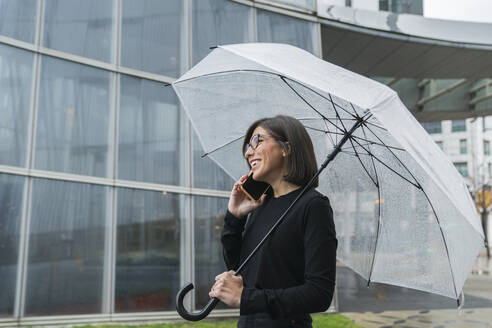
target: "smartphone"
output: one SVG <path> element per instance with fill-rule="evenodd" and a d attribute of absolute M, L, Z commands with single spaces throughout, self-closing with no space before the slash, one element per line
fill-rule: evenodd
<path fill-rule="evenodd" d="M 247 179 L 246 180 L 241 186 L 242 191 L 248 196 L 251 200 L 258 201 L 263 194 L 271 187 L 268 183 L 254 180 L 253 177 L 253 172 L 250 172 Z"/>

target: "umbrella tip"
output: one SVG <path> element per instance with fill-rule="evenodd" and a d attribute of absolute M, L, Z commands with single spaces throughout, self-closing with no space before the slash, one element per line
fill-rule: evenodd
<path fill-rule="evenodd" d="M 206 156 L 210 153 L 205 153 L 201 155 L 201 158 L 207 157 Z"/>
<path fill-rule="evenodd" d="M 219 47 L 216 45 L 214 46 L 210 46 L 209 49 L 211 50 L 214 49 Z"/>

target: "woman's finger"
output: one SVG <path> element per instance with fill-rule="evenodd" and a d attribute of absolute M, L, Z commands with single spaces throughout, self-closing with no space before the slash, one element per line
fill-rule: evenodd
<path fill-rule="evenodd" d="M 227 274 L 227 270 L 226 272 L 224 272 L 216 276 L 215 279 L 217 281 L 222 278 Z"/>

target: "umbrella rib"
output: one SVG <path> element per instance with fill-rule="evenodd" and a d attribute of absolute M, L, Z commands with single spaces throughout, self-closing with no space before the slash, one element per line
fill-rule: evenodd
<path fill-rule="evenodd" d="M 212 150 L 201 155 L 201 158 L 205 157 L 214 152 L 221 149 L 244 137 L 244 135 L 241 136 L 236 138 Z"/>
<path fill-rule="evenodd" d="M 456 286 L 454 274 L 453 269 L 451 264 L 449 251 L 442 227 L 438 216 L 435 210 L 433 205 L 430 200 L 427 194 L 422 187 L 421 189 L 427 200 L 427 201 L 431 208 L 436 219 L 441 235 L 445 248 L 448 260 L 448 262 L 450 269 L 451 277 L 453 284 L 455 293 L 457 300 L 458 305 L 459 307 L 460 303 L 458 292 Z"/>
<path fill-rule="evenodd" d="M 372 177 L 367 170 L 367 169 L 362 162 L 362 160 L 360 159 L 356 149 L 353 144 L 353 135 L 354 134 L 350 135 L 349 140 L 352 146 L 352 147 L 356 154 L 356 156 L 362 166 L 373 183 L 378 187 L 378 184 L 374 181 Z M 348 133 L 343 122 L 342 122 L 338 113 L 339 112 L 335 110 L 335 112 L 341 123 L 346 133 Z M 330 93 L 330 101 L 334 102 L 333 101 Z M 357 142 L 364 150 L 365 148 Z M 364 122 L 363 118 L 360 122 Z"/>
<path fill-rule="evenodd" d="M 343 131 L 346 135 L 347 133 L 347 128 L 346 130 L 344 123 L 343 125 L 343 121 L 341 121 L 340 116 L 337 110 L 336 109 L 335 105 L 331 96 L 331 94 L 327 94 L 329 95 L 329 100 L 332 104 L 333 107 L 335 111 L 335 113 L 338 119 L 337 120 L 338 122 L 339 120 L 343 128 Z M 335 140 L 337 140 L 337 135 L 335 135 Z M 338 125 L 337 126 L 338 128 Z"/>
<path fill-rule="evenodd" d="M 364 122 L 380 129 L 385 130 L 383 131 L 388 131 L 387 129 L 381 126 L 371 122 L 368 121 Z"/>
<path fill-rule="evenodd" d="M 326 121 L 333 125 L 335 128 L 340 129 L 337 125 L 333 123 L 329 120 L 313 106 L 302 96 L 286 81 L 284 76 L 278 75 L 285 84 L 300 98 L 312 109 Z M 344 132 L 347 132 L 345 131 L 341 130 Z"/>
<path fill-rule="evenodd" d="M 338 144 L 334 141 L 332 136 L 331 133 L 325 133 L 328 137 L 330 140 L 332 144 L 332 147 L 336 147 L 336 144 Z M 329 128 L 327 123 L 326 120 L 323 120 L 323 123 L 325 127 L 326 131 L 329 131 Z"/>
<path fill-rule="evenodd" d="M 294 90 L 293 87 L 285 80 L 287 79 L 296 83 L 300 84 L 300 83 L 288 77 L 281 74 L 271 72 L 263 70 L 247 69 L 235 69 L 233 70 L 227 70 L 218 72 L 214 72 L 201 75 L 192 77 L 174 82 L 171 84 L 176 84 L 196 79 L 204 77 L 207 77 L 216 75 L 232 73 L 251 72 L 261 73 L 268 74 L 280 77 L 290 88 Z M 324 99 L 329 100 L 323 95 L 313 89 L 307 85 L 301 84 L 302 86 L 321 97 Z M 358 118 L 352 114 L 342 107 L 337 104 L 334 104 L 331 99 L 332 104 L 335 105 L 346 112 L 348 114 L 354 117 L 354 120 Z M 314 110 L 324 118 L 325 117 L 313 108 Z M 300 95 L 297 92 L 296 94 Z"/>
<path fill-rule="evenodd" d="M 419 185 L 420 189 L 422 189 L 422 188 L 415 177 L 412 173 L 407 167 L 391 149 L 386 145 L 384 143 L 370 128 L 366 126 L 367 130 L 371 132 L 388 150 L 397 160 L 405 169 L 414 180 L 417 185 Z M 364 125 L 364 122 L 363 123 Z"/>
<path fill-rule="evenodd" d="M 371 267 L 369 273 L 367 285 L 369 286 L 374 268 L 375 259 L 376 255 L 378 242 L 380 233 L 381 221 L 381 190 L 379 184 L 379 179 L 374 159 L 372 156 L 370 156 L 373 167 L 375 174 L 376 179 L 378 183 L 377 189 L 378 193 L 378 221 L 376 233 L 376 239 L 374 245 L 374 252 L 373 257 L 371 263 Z M 367 136 L 363 126 L 361 126 L 363 134 L 367 139 Z M 371 150 L 369 145 L 368 147 L 370 151 Z"/>
<path fill-rule="evenodd" d="M 458 306 L 459 304 L 458 292 L 456 286 L 453 269 L 450 260 L 449 250 L 447 244 L 442 228 L 440 222 L 439 218 L 435 210 L 433 205 L 424 189 L 418 182 L 414 175 L 410 171 L 392 151 L 388 149 L 392 154 L 408 172 L 417 183 L 418 184 L 418 188 L 422 191 L 426 198 L 428 203 L 430 206 L 436 219 L 441 235 L 445 248 L 447 256 L 453 283 L 455 294 L 457 298 Z M 366 127 L 378 140 L 382 141 L 371 129 L 366 126 Z M 361 123 L 364 124 L 365 122 Z"/>
<path fill-rule="evenodd" d="M 344 153 L 349 155 L 356 156 L 356 153 L 355 152 L 351 152 L 346 150 L 341 150 L 340 152 Z M 370 154 L 360 153 L 358 153 L 358 155 L 368 156 L 372 156 Z M 356 144 L 354 147 L 358 147 Z"/>
<path fill-rule="evenodd" d="M 405 149 L 393 146 L 390 146 L 380 143 L 367 139 L 357 136 L 352 135 L 352 138 L 356 138 L 367 142 L 370 144 L 376 145 L 402 151 L 406 151 Z M 326 133 L 327 134 L 344 135 L 343 133 L 327 131 L 320 129 L 307 126 L 304 126 L 308 129 L 314 130 L 320 132 Z"/>
<path fill-rule="evenodd" d="M 331 94 L 329 92 L 328 94 L 330 98 L 331 99 L 329 99 L 315 90 L 308 86 L 303 84 L 301 84 L 302 86 L 319 96 L 324 99 L 331 102 L 335 110 L 335 106 L 338 107 L 344 111 L 348 114 L 352 116 L 354 120 L 358 120 L 360 118 L 359 117 L 351 113 L 341 106 L 333 102 L 331 98 Z M 295 89 L 284 79 L 287 79 L 300 85 L 300 83 L 286 76 L 281 75 L 279 74 L 275 74 L 279 76 L 280 76 L 285 83 L 292 89 Z M 326 119 L 326 117 L 322 115 L 322 117 Z M 296 94 L 298 94 L 297 91 Z M 274 74 L 276 73 L 271 73 Z"/>
<path fill-rule="evenodd" d="M 370 173 L 369 173 L 367 169 L 364 165 L 357 152 L 356 148 L 355 148 L 353 143 L 352 138 L 349 138 L 349 140 L 355 152 L 355 155 L 359 161 L 364 170 L 367 174 L 376 187 L 380 188 L 379 187 L 378 183 L 375 181 L 374 180 Z"/>
<path fill-rule="evenodd" d="M 355 142 L 359 144 L 360 148 L 361 147 L 368 152 L 369 156 L 370 155 L 383 165 L 389 169 L 391 171 L 414 186 L 419 189 L 421 189 L 423 188 L 419 185 L 421 184 L 416 184 L 400 174 L 393 169 L 387 164 L 385 163 L 374 155 L 373 153 L 368 150 L 363 146 L 355 139 L 354 140 Z"/>

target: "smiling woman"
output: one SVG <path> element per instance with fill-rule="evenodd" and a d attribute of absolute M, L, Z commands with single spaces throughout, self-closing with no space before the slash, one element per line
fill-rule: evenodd
<path fill-rule="evenodd" d="M 330 305 L 334 291 L 337 242 L 332 210 L 328 198 L 316 191 L 317 180 L 299 200 L 265 243 L 253 260 L 242 272 L 242 276 L 235 276 L 234 271 L 247 257 L 299 194 L 317 172 L 316 160 L 311 140 L 303 125 L 293 117 L 280 115 L 255 121 L 248 129 L 243 144 L 244 155 L 256 180 L 269 183 L 273 188 L 256 202 L 250 200 L 240 188 L 248 176 L 243 176 L 234 185 L 229 202 L 221 238 L 224 249 L 224 260 L 229 271 L 218 275 L 209 296 L 218 298 L 229 306 L 241 308 L 238 327 L 311 327 L 312 320 L 309 313 L 325 311 Z"/>

